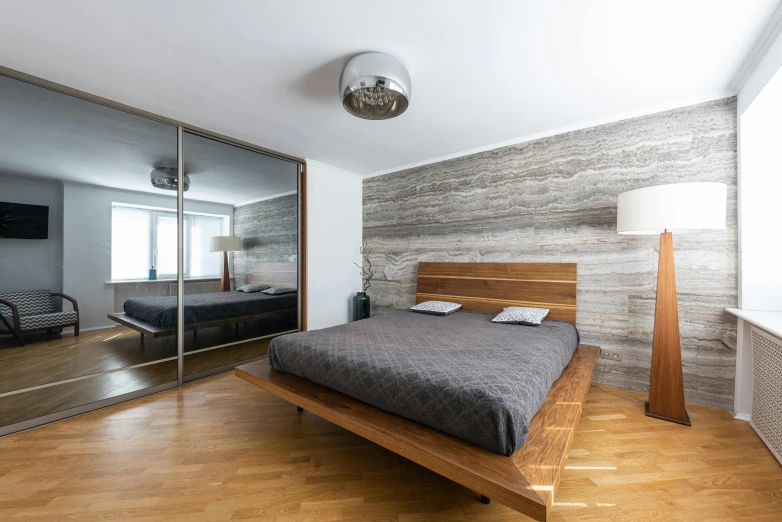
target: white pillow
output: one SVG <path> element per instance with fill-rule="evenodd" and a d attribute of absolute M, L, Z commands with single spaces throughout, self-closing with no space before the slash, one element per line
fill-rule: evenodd
<path fill-rule="evenodd" d="M 549 312 L 549 309 L 534 308 L 528 307 L 506 307 L 503 311 L 494 318 L 491 322 L 506 324 L 518 324 L 532 326 L 540 325 Z"/>
<path fill-rule="evenodd" d="M 462 305 L 457 303 L 438 301 L 425 301 L 409 309 L 415 312 L 436 315 L 448 315 L 460 309 Z"/>

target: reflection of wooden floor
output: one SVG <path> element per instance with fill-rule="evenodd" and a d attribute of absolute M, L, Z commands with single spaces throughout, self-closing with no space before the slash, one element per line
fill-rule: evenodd
<path fill-rule="evenodd" d="M 99 375 L 85 379 L 33 390 L 0 398 L 0 420 L 4 426 L 90 403 L 176 381 L 177 377 L 177 361 L 169 361 L 148 366 Z"/>
<path fill-rule="evenodd" d="M 43 335 L 36 336 L 34 341 L 23 347 L 16 346 L 12 339 L 4 337 L 0 346 L 0 393 L 20 389 L 144 363 L 169 357 L 176 356 L 176 337 L 171 337 L 147 343 L 142 351 L 139 340 L 139 334 L 125 327 L 118 327 L 82 332 L 78 338 L 69 333 L 47 337 Z"/>
<path fill-rule="evenodd" d="M 175 336 L 159 339 L 147 339 L 142 349 L 138 333 L 125 327 L 117 327 L 84 332 L 78 337 L 68 334 L 50 337 L 38 336 L 35 341 L 23 347 L 14 346 L 3 337 L 0 346 L 0 393 L 17 390 L 84 376 L 95 375 L 88 378 L 7 396 L 0 398 L 0 426 L 14 423 L 70 408 L 163 384 L 176 381 L 176 361 L 162 363 L 100 375 L 95 374 L 176 356 Z M 270 339 L 261 339 L 185 356 L 185 377 L 234 364 L 266 354 Z M 224 341 L 230 333 L 206 330 L 199 334 L 197 350 Z"/>
<path fill-rule="evenodd" d="M 406 522 L 447 521 L 522 522 L 529 519 L 494 501 L 489 505 L 479 504 L 477 494 L 311 414 L 298 414 L 294 406 L 228 374 L 82 416 L 0 439 L 0 520 L 63 520 L 214 521 L 246 519 L 271 522 L 382 521 Z M 734 420 L 729 412 L 696 405 L 687 405 L 694 425 L 690 428 L 645 417 L 642 402 L 632 402 L 592 388 L 589 393 L 549 521 L 692 521 L 709 520 L 778 521 L 782 515 L 779 493 L 782 482 L 782 469 L 746 422 Z M 642 401 L 643 394 L 609 389 Z"/>

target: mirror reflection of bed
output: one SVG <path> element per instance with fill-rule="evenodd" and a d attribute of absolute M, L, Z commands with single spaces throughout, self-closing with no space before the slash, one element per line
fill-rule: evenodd
<path fill-rule="evenodd" d="M 260 262 L 254 264 L 250 283 L 226 292 L 204 292 L 205 285 L 185 285 L 185 374 L 191 376 L 219 367 L 265 355 L 272 335 L 296 330 L 298 321 L 297 262 Z M 108 314 L 108 318 L 138 333 L 138 345 L 143 352 L 149 345 L 166 344 L 165 339 L 177 334 L 176 296 L 148 296 L 128 298 L 123 304 L 123 311 Z M 252 339 L 258 340 L 251 343 L 241 343 Z"/>

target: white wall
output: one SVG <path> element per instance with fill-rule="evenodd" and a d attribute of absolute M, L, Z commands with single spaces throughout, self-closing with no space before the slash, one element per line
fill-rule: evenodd
<path fill-rule="evenodd" d="M 762 92 L 757 95 L 741 116 L 741 224 L 741 308 L 751 310 L 782 311 L 782 243 L 780 229 L 782 225 L 782 163 L 780 153 L 782 142 L 782 69 L 768 81 Z"/>
<path fill-rule="evenodd" d="M 355 292 L 360 291 L 362 283 L 359 269 L 352 263 L 361 244 L 363 215 L 362 202 L 362 179 L 352 173 L 307 159 L 307 199 L 308 329 L 313 330 L 343 324 L 350 320 L 350 301 Z"/>
<path fill-rule="evenodd" d="M 782 311 L 782 244 L 779 240 L 779 228 L 782 223 L 782 165 L 778 157 L 782 138 L 782 35 L 777 37 L 739 92 L 737 101 L 738 119 L 739 251 L 739 308 L 749 310 Z M 738 318 L 736 369 L 734 397 L 734 412 L 737 418 L 749 420 L 752 407 L 752 377 L 753 369 L 750 324 Z"/>
<path fill-rule="evenodd" d="M 115 326 L 105 315 L 115 311 L 114 285 L 106 283 L 111 280 L 111 243 L 112 233 L 111 224 L 112 202 L 176 209 L 176 196 L 163 196 L 65 182 L 64 186 L 63 203 L 63 291 L 79 301 L 81 329 Z M 233 206 L 185 200 L 185 210 L 189 211 L 229 215 L 229 220 L 233 214 Z"/>
<path fill-rule="evenodd" d="M 62 272 L 62 214 L 63 188 L 60 182 L 40 179 L 13 177 L 6 174 L 0 174 L 0 201 L 6 202 L 49 206 L 49 218 L 48 239 L 42 240 L 18 239 L 0 239 L 0 292 L 5 292 L 44 289 L 54 292 L 61 292 L 63 287 Z"/>
<path fill-rule="evenodd" d="M 739 130 L 739 239 L 740 265 L 739 308 L 751 310 L 782 311 L 782 242 L 772 239 L 779 235 L 779 227 L 782 222 L 782 164 L 779 153 L 782 132 L 782 36 L 778 36 L 745 84 L 738 97 Z"/>

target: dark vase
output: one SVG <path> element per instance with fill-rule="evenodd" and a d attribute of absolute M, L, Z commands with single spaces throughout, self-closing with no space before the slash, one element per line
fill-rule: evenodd
<path fill-rule="evenodd" d="M 355 321 L 371 317 L 370 316 L 370 298 L 366 292 L 358 292 L 353 298 L 354 311 L 353 316 L 353 320 Z"/>

